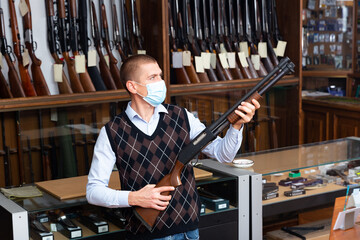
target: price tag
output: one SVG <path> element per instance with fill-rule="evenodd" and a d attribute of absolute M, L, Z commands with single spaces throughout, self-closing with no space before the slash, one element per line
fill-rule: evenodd
<path fill-rule="evenodd" d="M 137 50 L 137 54 L 141 54 L 146 55 L 146 50 Z"/>
<path fill-rule="evenodd" d="M 92 49 L 94 50 L 89 50 L 88 53 L 88 63 L 87 61 L 88 67 L 92 67 L 97 65 L 97 55 L 96 50 Z"/>
<path fill-rule="evenodd" d="M 75 69 L 77 73 L 85 73 L 86 69 L 85 67 L 86 65 L 85 55 L 75 55 Z"/>
<path fill-rule="evenodd" d="M 251 60 L 254 66 L 255 70 L 259 70 L 260 68 L 260 56 L 258 54 L 254 55 L 256 54 L 252 55 L 251 56 Z"/>
<path fill-rule="evenodd" d="M 227 54 L 227 58 L 229 66 L 229 68 L 233 69 L 234 67 L 235 69 L 236 63 L 235 65 L 236 61 L 235 56 L 235 52 L 228 52 Z"/>
<path fill-rule="evenodd" d="M 0 53 L 0 67 L 2 70 L 3 66 L 3 56 L 1 52 Z"/>
<path fill-rule="evenodd" d="M 216 54 L 215 53 L 211 53 L 210 63 L 212 68 L 212 69 L 216 69 Z"/>
<path fill-rule="evenodd" d="M 22 17 L 24 17 L 29 11 L 28 5 L 27 5 L 25 0 L 21 0 L 19 4 L 19 6 L 20 12 Z"/>
<path fill-rule="evenodd" d="M 58 109 L 54 108 L 49 109 L 51 110 L 51 113 L 50 118 L 51 116 L 51 121 L 57 122 L 58 120 L 57 110 Z"/>
<path fill-rule="evenodd" d="M 248 63 L 246 59 L 245 53 L 243 52 L 238 52 L 238 56 L 240 61 L 240 64 L 243 65 L 241 66 L 245 68 L 249 67 Z"/>
<path fill-rule="evenodd" d="M 245 57 L 249 57 L 248 43 L 246 42 L 240 42 L 240 52 L 244 52 L 245 53 Z"/>
<path fill-rule="evenodd" d="M 276 49 L 276 55 L 282 57 L 284 57 L 284 55 L 286 48 L 287 42 L 285 41 L 278 41 L 278 43 Z"/>
<path fill-rule="evenodd" d="M 183 66 L 190 66 L 191 64 L 191 52 L 189 51 L 185 51 L 181 52 L 183 53 L 183 59 L 182 57 L 183 62 Z"/>
<path fill-rule="evenodd" d="M 219 56 L 220 62 L 223 68 L 227 69 L 228 67 L 229 69 L 229 65 L 228 65 L 226 53 L 219 53 Z"/>
<path fill-rule="evenodd" d="M 220 53 L 226 53 L 227 52 L 225 47 L 223 43 L 220 43 Z"/>
<path fill-rule="evenodd" d="M 267 58 L 267 43 L 265 42 L 259 42 L 258 47 L 258 52 L 261 58 Z"/>
<path fill-rule="evenodd" d="M 107 65 L 109 68 L 109 55 L 104 55 L 104 58 Z"/>
<path fill-rule="evenodd" d="M 204 67 L 202 59 L 203 58 L 199 56 L 195 56 L 195 60 L 196 72 L 199 73 L 204 73 Z"/>
<path fill-rule="evenodd" d="M 29 65 L 30 61 L 30 59 L 29 54 L 27 49 L 25 47 L 23 54 L 22 53 L 23 66 L 25 66 Z"/>
<path fill-rule="evenodd" d="M 53 65 L 54 75 L 54 81 L 57 82 L 61 82 L 63 81 L 62 77 L 63 69 L 63 65 L 61 64 L 55 64 Z"/>
<path fill-rule="evenodd" d="M 211 63 L 211 53 L 206 52 L 202 52 L 201 55 L 204 68 L 205 69 L 210 69 Z"/>
<path fill-rule="evenodd" d="M 175 68 L 182 68 L 183 66 L 183 53 L 181 52 L 172 52 L 172 67 Z"/>

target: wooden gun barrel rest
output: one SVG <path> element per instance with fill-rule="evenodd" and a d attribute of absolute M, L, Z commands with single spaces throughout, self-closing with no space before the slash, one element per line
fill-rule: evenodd
<path fill-rule="evenodd" d="M 60 200 L 65 200 L 83 197 L 87 196 L 86 195 L 86 185 L 88 181 L 88 175 L 83 175 L 85 176 L 80 176 L 68 178 L 59 179 L 46 181 L 36 182 L 36 186 Z M 120 186 L 119 175 L 118 171 L 113 171 L 110 178 L 109 185 L 110 188 L 120 190 Z M 206 177 L 211 177 L 213 173 L 194 167 L 195 178 L 198 179 Z"/>

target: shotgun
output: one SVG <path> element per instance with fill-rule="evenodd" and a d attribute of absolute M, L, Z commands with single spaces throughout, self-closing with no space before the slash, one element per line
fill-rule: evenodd
<path fill-rule="evenodd" d="M 86 135 L 85 118 L 82 117 L 80 121 L 81 121 L 82 127 L 81 131 L 82 131 L 83 150 L 84 156 L 85 174 L 88 174 L 89 172 L 89 160 L 88 149 L 87 145 L 88 143 Z"/>
<path fill-rule="evenodd" d="M 20 116 L 20 111 L 16 111 L 15 114 L 16 133 L 17 151 L 18 167 L 19 173 L 19 177 L 20 185 L 26 184 L 25 183 L 25 173 L 24 168 L 23 149 L 21 139 L 21 135 Z"/>
<path fill-rule="evenodd" d="M 23 16 L 23 20 L 24 36 L 25 46 L 27 49 L 30 56 L 32 62 L 31 67 L 32 74 L 34 85 L 37 95 L 42 96 L 46 96 L 50 95 L 50 91 L 49 90 L 41 69 L 41 60 L 36 57 L 34 48 L 32 25 L 31 10 L 29 0 L 25 0 L 29 11 Z"/>
<path fill-rule="evenodd" d="M 18 63 L 18 67 L 22 84 L 22 86 L 26 96 L 29 97 L 33 96 L 37 96 L 37 94 L 33 85 L 28 69 L 29 65 L 28 64 L 24 65 L 23 57 L 21 53 L 20 36 L 15 8 L 14 0 L 9 0 L 9 1 L 10 23 L 12 35 L 13 47 L 13 51 L 15 56 L 16 56 Z"/>
<path fill-rule="evenodd" d="M 57 2 L 58 20 L 58 27 L 60 46 L 60 50 L 65 60 L 67 67 L 71 85 L 71 87 L 74 93 L 83 93 L 84 89 L 80 81 L 78 74 L 76 73 L 75 66 L 75 61 L 70 57 L 68 48 L 67 35 L 67 25 L 66 21 L 65 4 L 64 0 L 58 0 Z"/>
<path fill-rule="evenodd" d="M 30 141 L 29 137 L 27 135 L 27 143 L 28 157 L 30 172 L 30 177 L 31 183 L 34 183 L 34 173 L 33 166 L 32 157 L 32 153 Z"/>
<path fill-rule="evenodd" d="M 171 1 L 169 0 L 168 4 L 169 20 L 169 35 L 171 51 L 172 52 L 182 51 L 179 48 L 178 50 L 177 43 L 178 39 L 177 39 L 174 25 L 176 22 L 173 17 Z M 177 83 L 180 84 L 190 84 L 191 82 L 183 65 L 182 67 L 173 68 L 175 73 Z"/>
<path fill-rule="evenodd" d="M 121 61 L 123 61 L 127 58 L 123 50 L 124 43 L 123 38 L 123 32 L 122 19 L 120 16 L 120 26 L 122 27 L 119 27 L 118 18 L 115 0 L 112 0 L 112 16 L 113 32 L 114 42 L 117 49 L 120 55 L 121 59 Z M 121 9 L 121 4 L 120 7 Z"/>
<path fill-rule="evenodd" d="M 141 34 L 139 23 L 137 7 L 136 6 L 136 0 L 131 0 L 131 4 L 132 20 L 132 27 L 134 39 L 135 44 L 134 44 L 139 52 L 139 50 L 144 50 L 143 45 L 144 38 L 143 37 Z"/>
<path fill-rule="evenodd" d="M 50 153 L 51 161 L 51 175 L 53 179 L 57 179 L 58 177 L 57 169 L 58 165 L 57 156 L 57 149 L 55 139 L 55 134 L 52 130 L 50 133 L 49 131 L 49 143 L 51 147 Z"/>
<path fill-rule="evenodd" d="M 107 16 L 104 2 L 100 0 L 100 13 L 101 11 L 100 17 L 100 21 L 104 35 L 102 38 L 103 44 L 106 50 L 107 54 L 109 58 L 109 65 L 111 74 L 113 79 L 114 79 L 116 86 L 117 90 L 123 88 L 122 84 L 120 80 L 120 71 L 118 67 L 117 68 L 118 61 L 114 56 L 111 49 L 110 45 L 110 41 L 108 25 Z"/>
<path fill-rule="evenodd" d="M 122 21 L 121 21 L 123 28 L 123 34 L 124 46 L 123 50 L 124 50 L 126 56 L 133 55 L 132 40 L 130 32 L 130 29 L 128 15 L 127 11 L 126 2 L 125 0 L 120 0 L 120 7 L 121 17 Z"/>
<path fill-rule="evenodd" d="M 77 24 L 77 14 L 76 1 L 74 0 L 69 0 L 68 5 L 69 18 L 70 38 L 70 44 L 72 52 L 75 57 L 80 55 L 78 47 L 78 32 L 79 30 Z M 85 68 L 85 72 L 79 73 L 80 81 L 83 87 L 85 92 L 95 92 L 96 90 L 92 82 L 86 67 Z"/>
<path fill-rule="evenodd" d="M 77 175 L 79 176 L 78 162 L 77 155 L 77 145 L 75 133 L 74 128 L 74 121 L 75 120 L 71 119 L 69 121 L 70 134 L 71 136 L 72 146 L 74 154 L 74 158 Z"/>
<path fill-rule="evenodd" d="M 88 54 L 89 49 L 88 40 L 89 42 L 88 35 L 88 23 L 87 25 L 88 20 L 87 1 L 82 0 L 80 1 L 79 2 L 78 12 L 79 18 L 79 41 L 80 47 L 82 51 L 85 55 L 87 62 L 89 61 Z M 101 77 L 99 70 L 96 65 L 94 66 L 88 66 L 88 63 L 87 65 L 87 70 L 93 84 L 97 92 L 98 91 L 102 91 L 107 90 L 102 78 Z"/>
<path fill-rule="evenodd" d="M 45 0 L 46 11 L 47 17 L 47 36 L 49 48 L 51 55 L 53 58 L 55 62 L 55 64 L 59 64 L 63 65 L 64 64 L 62 60 L 61 61 L 57 53 L 56 41 L 55 28 L 55 22 L 53 0 Z M 69 94 L 73 93 L 72 89 L 66 76 L 64 70 L 62 72 L 62 82 L 57 82 L 60 94 Z"/>
<path fill-rule="evenodd" d="M 21 84 L 19 77 L 15 68 L 14 62 L 11 56 L 11 48 L 7 43 L 5 32 L 5 23 L 4 19 L 3 10 L 4 9 L 0 8 L 0 46 L 2 55 L 4 56 L 8 66 L 8 78 L 10 86 L 10 89 L 6 81 L 2 81 L 4 80 L 4 78 L 1 72 L 0 74 L 1 82 L 0 91 L 1 97 L 7 98 L 16 97 L 24 97 L 26 96 L 22 87 Z"/>
<path fill-rule="evenodd" d="M 112 76 L 109 68 L 107 64 L 104 56 L 101 49 L 100 38 L 99 28 L 96 13 L 95 5 L 93 1 L 89 0 L 91 5 L 90 8 L 91 23 L 92 35 L 95 47 L 99 56 L 99 65 L 101 76 L 108 90 L 113 90 L 117 89 L 115 82 Z"/>
<path fill-rule="evenodd" d="M 12 183 L 11 178 L 11 171 L 10 152 L 10 148 L 6 143 L 5 123 L 4 112 L 0 113 L 1 122 L 2 138 L 2 142 L 4 154 L 3 156 L 4 172 L 5 182 L 5 186 L 11 186 Z"/>
<path fill-rule="evenodd" d="M 38 118 L 39 136 L 40 152 L 42 167 L 42 172 L 41 170 L 43 180 L 51 180 L 51 174 L 50 163 L 47 150 L 45 150 L 44 141 L 43 131 L 43 127 L 42 112 L 40 108 L 38 111 Z"/>
<path fill-rule="evenodd" d="M 263 94 L 267 91 L 279 80 L 286 74 L 291 71 L 293 71 L 294 65 L 286 56 L 269 74 L 256 84 L 251 90 L 226 112 L 213 123 L 199 134 L 187 145 L 180 151 L 176 162 L 170 173 L 166 175 L 157 183 L 156 187 L 167 186 L 172 186 L 176 187 L 181 185 L 181 173 L 185 165 L 189 163 L 197 153 L 210 142 L 215 139 L 218 134 L 231 124 L 236 123 L 240 118 L 235 112 L 235 111 L 241 103 L 245 101 L 249 102 L 253 99 L 259 100 Z M 145 226 L 151 231 L 156 221 L 160 211 L 150 208 L 134 207 L 134 213 Z M 169 195 L 171 192 L 164 192 L 163 195 Z M 271 79 L 274 74 L 276 76 Z"/>

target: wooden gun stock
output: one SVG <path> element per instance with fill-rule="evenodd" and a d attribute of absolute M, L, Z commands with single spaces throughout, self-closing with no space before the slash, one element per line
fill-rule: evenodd
<path fill-rule="evenodd" d="M 11 92 L 14 97 L 26 97 L 25 93 L 21 85 L 21 81 L 20 80 L 17 72 L 15 68 L 14 64 L 11 60 L 9 55 L 7 54 L 3 57 L 5 57 L 8 67 L 8 76 Z"/>
<path fill-rule="evenodd" d="M 84 89 L 80 81 L 78 74 L 76 73 L 75 66 L 75 61 L 72 59 L 70 57 L 68 53 L 69 52 L 63 52 L 62 54 L 64 58 L 67 65 L 68 72 L 71 84 L 71 87 L 74 93 L 83 93 L 84 91 Z"/>
<path fill-rule="evenodd" d="M 79 73 L 79 78 L 82 86 L 84 90 L 84 92 L 95 92 L 96 90 L 93 84 L 89 74 L 86 67 L 85 68 L 85 72 L 81 73 Z M 77 52 L 73 52 L 74 56 L 79 55 L 81 55 Z"/>
<path fill-rule="evenodd" d="M 33 85 L 31 81 L 31 78 L 27 68 L 23 66 L 22 62 L 18 61 L 18 67 L 22 84 L 23 89 L 27 97 L 36 96 L 37 96 L 37 94 Z"/>
<path fill-rule="evenodd" d="M 116 85 L 109 68 L 107 64 L 104 56 L 100 48 L 101 47 L 96 47 L 99 57 L 99 67 L 101 75 L 107 89 L 110 90 L 115 90 L 117 89 Z"/>
<path fill-rule="evenodd" d="M 62 94 L 72 94 L 73 92 L 71 88 L 68 80 L 65 74 L 64 69 L 62 72 L 62 82 L 58 82 L 59 93 L 60 92 Z M 56 64 L 63 64 L 63 62 L 61 61 L 56 53 L 53 53 L 51 54 Z"/>
<path fill-rule="evenodd" d="M 178 155 L 178 158 L 171 172 L 163 177 L 155 187 L 168 186 L 178 187 L 181 183 L 181 173 L 184 168 L 184 166 L 210 142 L 230 124 L 236 123 L 241 118 L 234 112 L 243 101 L 251 102 L 253 98 L 259 100 L 263 94 L 267 91 L 279 80 L 290 71 L 293 71 L 294 65 L 289 58 L 284 58 L 274 70 L 272 71 L 253 88 L 242 98 L 236 103 L 232 107 L 213 123 L 196 136 L 187 146 L 182 149 Z M 153 209 L 147 209 L 140 207 L 134 207 L 134 213 L 150 231 L 151 231 L 159 215 L 160 211 Z M 279 72 L 271 81 L 270 78 L 279 71 Z M 164 195 L 169 195 L 169 192 L 165 192 Z"/>
<path fill-rule="evenodd" d="M 10 88 L 4 76 L 0 70 L 0 97 L 3 98 L 13 98 L 13 96 L 10 90 Z"/>

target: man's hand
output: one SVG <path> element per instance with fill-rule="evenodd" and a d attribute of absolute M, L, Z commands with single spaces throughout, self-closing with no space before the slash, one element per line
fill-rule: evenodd
<path fill-rule="evenodd" d="M 171 199 L 171 195 L 165 196 L 160 194 L 163 192 L 168 192 L 173 191 L 176 189 L 172 186 L 168 186 L 158 187 L 156 189 L 154 184 L 150 184 L 137 191 L 131 192 L 129 193 L 128 200 L 129 205 L 134 206 L 139 206 L 145 208 L 151 208 L 162 211 L 165 210 Z"/>
<path fill-rule="evenodd" d="M 252 104 L 247 102 L 242 102 L 241 105 L 239 105 L 237 110 L 235 110 L 235 113 L 242 118 L 234 124 L 233 125 L 234 128 L 239 130 L 242 126 L 242 124 L 250 122 L 254 115 L 256 110 L 260 108 L 260 105 L 258 101 L 254 99 L 252 100 Z"/>

